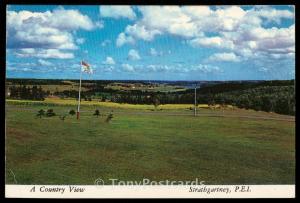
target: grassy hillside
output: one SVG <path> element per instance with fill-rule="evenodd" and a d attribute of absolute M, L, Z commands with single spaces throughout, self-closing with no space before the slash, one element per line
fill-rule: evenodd
<path fill-rule="evenodd" d="M 182 113 L 191 111 L 185 109 L 172 109 L 149 113 L 149 110 L 141 108 L 137 110 L 124 108 L 119 110 L 113 107 L 99 106 L 100 111 L 103 115 L 98 118 L 92 116 L 95 106 L 82 105 L 82 117 L 78 122 L 75 116 L 68 116 L 63 122 L 58 116 L 39 119 L 34 116 L 40 108 L 48 109 L 49 107 L 37 105 L 16 105 L 8 104 L 6 110 L 6 183 L 15 183 L 12 173 L 14 174 L 18 184 L 93 184 L 95 179 L 100 178 L 107 180 L 111 178 L 117 178 L 121 180 L 141 180 L 145 178 L 152 180 L 193 180 L 197 178 L 208 184 L 295 184 L 295 123 L 287 121 L 266 120 L 242 118 L 229 118 L 200 116 L 195 118 L 192 114 L 173 116 L 169 112 Z M 76 106 L 58 106 L 50 107 L 59 115 L 64 114 Z M 264 117 L 267 113 L 242 110 L 233 110 L 237 114 L 250 114 Z M 105 122 L 106 115 L 114 109 L 114 117 L 110 123 Z M 199 115 L 211 110 L 205 109 L 199 109 Z M 214 110 L 215 113 L 223 114 L 223 110 Z"/>

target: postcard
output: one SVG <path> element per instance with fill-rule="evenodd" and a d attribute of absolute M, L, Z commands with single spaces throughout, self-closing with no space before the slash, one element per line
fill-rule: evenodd
<path fill-rule="evenodd" d="M 291 5 L 99 5 L 54 5 L 6 4 L 6 31 L 5 142 L 5 197 L 10 198 L 253 198 L 262 197 L 295 198 L 295 6 Z"/>

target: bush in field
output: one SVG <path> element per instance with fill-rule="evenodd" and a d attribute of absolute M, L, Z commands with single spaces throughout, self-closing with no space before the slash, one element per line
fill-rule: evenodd
<path fill-rule="evenodd" d="M 157 109 L 160 104 L 160 102 L 158 98 L 156 97 L 154 97 L 153 102 L 153 104 L 155 108 L 156 111 Z"/>
<path fill-rule="evenodd" d="M 51 117 L 56 115 L 53 110 L 54 109 L 48 109 L 46 115 L 47 117 Z"/>
<path fill-rule="evenodd" d="M 97 116 L 97 118 L 100 114 L 100 111 L 97 109 L 96 109 L 93 115 Z"/>
<path fill-rule="evenodd" d="M 69 114 L 73 116 L 74 115 L 76 114 L 75 109 L 74 111 L 73 109 L 69 111 Z"/>
<path fill-rule="evenodd" d="M 108 123 L 109 123 L 113 117 L 113 114 L 111 113 L 107 116 L 106 121 Z"/>
<path fill-rule="evenodd" d="M 42 109 L 38 111 L 37 117 L 41 118 L 41 117 L 45 115 L 45 111 Z"/>

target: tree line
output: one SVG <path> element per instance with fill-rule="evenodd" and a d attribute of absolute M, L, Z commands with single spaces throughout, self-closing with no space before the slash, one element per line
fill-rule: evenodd
<path fill-rule="evenodd" d="M 10 96 L 9 97 L 13 99 L 17 99 L 32 100 L 36 100 L 40 101 L 44 100 L 47 93 L 48 92 L 43 91 L 42 87 L 40 86 L 38 87 L 35 85 L 31 87 L 29 86 L 24 85 L 22 86 L 10 86 L 9 89 Z"/>
<path fill-rule="evenodd" d="M 218 84 L 209 84 L 197 89 L 197 103 L 205 103 L 210 105 L 221 104 L 233 105 L 241 108 L 252 109 L 261 111 L 274 112 L 282 114 L 295 115 L 295 93 L 294 80 L 290 80 L 286 81 L 274 81 L 252 82 L 226 82 Z M 110 101 L 119 103 L 140 104 L 194 104 L 194 89 L 187 89 L 186 91 L 174 92 L 155 92 L 136 90 L 128 90 L 130 91 L 106 89 L 102 83 L 97 83 L 89 88 L 88 90 L 82 92 L 82 99 L 88 101 L 94 100 L 103 101 Z M 42 100 L 50 93 L 42 90 L 41 86 L 37 87 L 35 84 L 32 88 L 24 86 L 11 86 L 10 88 L 11 98 L 19 99 Z M 54 95 L 64 98 L 65 97 L 77 99 L 78 97 L 78 91 L 74 90 L 54 91 Z"/>
<path fill-rule="evenodd" d="M 215 105 L 215 104 L 230 105 L 236 106 L 240 108 L 253 109 L 259 111 L 273 112 L 290 115 L 295 115 L 295 91 L 294 86 L 269 86 L 261 87 L 250 89 L 219 93 L 206 93 L 208 94 L 201 93 L 197 94 L 196 100 L 198 104 L 200 103 L 204 104 Z M 144 104 L 154 104 L 154 100 L 158 100 L 160 104 L 194 104 L 194 93 L 153 93 L 148 95 L 136 94 L 138 95 L 130 94 L 115 94 L 111 96 L 111 101 L 119 103 Z"/>

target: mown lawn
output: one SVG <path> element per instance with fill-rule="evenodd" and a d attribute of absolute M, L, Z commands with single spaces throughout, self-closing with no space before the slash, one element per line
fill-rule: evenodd
<path fill-rule="evenodd" d="M 101 107 L 100 112 L 104 115 L 97 118 L 87 111 L 93 107 L 82 106 L 82 115 L 80 121 L 77 121 L 75 116 L 68 116 L 63 122 L 58 116 L 40 119 L 35 117 L 36 112 L 41 108 L 48 109 L 44 106 L 29 106 L 7 105 L 6 114 L 6 184 L 94 184 L 95 179 L 100 178 L 109 183 L 108 179 L 112 178 L 122 180 L 135 180 L 139 181 L 145 178 L 152 180 L 193 180 L 197 178 L 208 184 L 295 184 L 295 122 L 239 118 L 195 117 L 191 115 L 174 116 L 163 114 L 164 110 L 157 114 L 133 114 L 134 110 L 115 111 L 114 116 L 110 124 L 105 122 L 106 116 L 113 108 Z M 68 112 L 72 108 L 76 110 L 76 106 L 53 106 L 54 112 L 61 114 Z M 224 113 L 219 110 L 214 111 Z"/>

